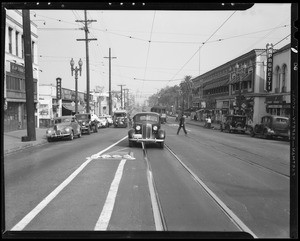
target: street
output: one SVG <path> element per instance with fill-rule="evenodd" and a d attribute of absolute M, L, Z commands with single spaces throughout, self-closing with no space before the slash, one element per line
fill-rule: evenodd
<path fill-rule="evenodd" d="M 5 196 L 5 218 L 6 230 L 70 230 L 91 231 L 95 230 L 110 231 L 153 231 L 157 230 L 174 231 L 245 231 L 258 238 L 289 238 L 289 188 L 290 182 L 289 173 L 290 167 L 289 142 L 251 137 L 245 134 L 231 134 L 187 124 L 188 135 L 184 136 L 183 130 L 176 136 L 178 124 L 173 118 L 169 118 L 167 123 L 162 125 L 166 132 L 165 149 L 160 149 L 154 144 L 146 145 L 144 151 L 142 145 L 128 147 L 127 128 L 106 128 L 90 135 L 84 135 L 71 141 L 59 141 L 48 143 L 39 147 L 34 147 L 6 156 L 4 160 Z"/>

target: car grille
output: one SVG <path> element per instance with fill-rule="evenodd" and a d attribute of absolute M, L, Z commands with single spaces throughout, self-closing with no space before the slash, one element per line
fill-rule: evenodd
<path fill-rule="evenodd" d="M 152 125 L 148 123 L 147 124 L 143 124 L 142 129 L 142 138 L 145 139 L 150 138 L 151 136 L 152 129 Z"/>

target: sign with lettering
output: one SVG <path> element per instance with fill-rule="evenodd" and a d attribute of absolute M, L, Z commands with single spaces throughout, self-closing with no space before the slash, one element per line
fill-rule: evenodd
<path fill-rule="evenodd" d="M 14 73 L 20 74 L 23 75 L 25 74 L 25 70 L 24 66 L 19 65 L 14 63 L 11 63 L 11 72 Z"/>
<path fill-rule="evenodd" d="M 56 88 L 57 94 L 56 92 L 57 99 L 61 99 L 62 98 L 61 91 L 61 78 L 56 78 L 57 83 L 56 84 Z"/>
<path fill-rule="evenodd" d="M 266 89 L 267 91 L 271 91 L 272 89 L 272 84 L 273 66 L 273 44 L 269 44 L 269 42 L 266 46 L 267 59 L 267 63 L 266 80 Z"/>

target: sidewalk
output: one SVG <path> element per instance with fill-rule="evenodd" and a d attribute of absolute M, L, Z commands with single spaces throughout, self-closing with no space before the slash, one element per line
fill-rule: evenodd
<path fill-rule="evenodd" d="M 47 143 L 46 134 L 46 128 L 36 128 L 36 140 L 34 141 L 30 141 L 22 142 L 22 136 L 27 136 L 27 129 L 8 132 L 3 133 L 3 142 L 4 156 L 12 153 L 18 151 L 23 150 L 30 147 L 37 146 Z"/>
<path fill-rule="evenodd" d="M 186 118 L 186 124 L 193 125 L 195 125 L 200 126 L 204 128 L 205 122 L 203 121 L 199 121 L 191 120 L 190 118 Z M 220 130 L 220 124 L 215 123 L 211 123 L 211 129 L 218 130 Z"/>

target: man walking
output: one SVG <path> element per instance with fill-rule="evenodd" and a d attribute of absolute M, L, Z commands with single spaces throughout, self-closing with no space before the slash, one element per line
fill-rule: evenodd
<path fill-rule="evenodd" d="M 183 128 L 183 129 L 185 133 L 186 136 L 187 134 L 187 132 L 185 128 L 185 116 L 183 115 L 182 114 L 179 120 L 179 126 L 177 131 L 177 135 L 178 135 L 181 128 Z"/>

